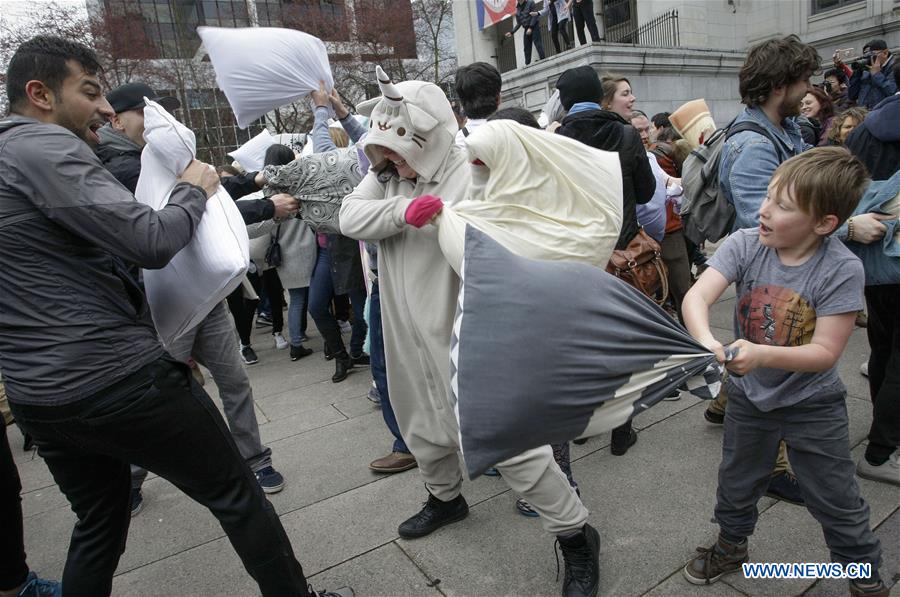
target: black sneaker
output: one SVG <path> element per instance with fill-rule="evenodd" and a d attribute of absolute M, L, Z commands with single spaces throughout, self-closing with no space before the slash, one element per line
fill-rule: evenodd
<path fill-rule="evenodd" d="M 357 366 L 370 366 L 370 355 L 364 352 L 359 354 L 361 355 L 355 356 L 351 355 L 351 359 L 352 365 Z"/>
<path fill-rule="evenodd" d="M 691 583 L 697 585 L 708 585 L 717 581 L 726 574 L 741 570 L 742 564 L 748 561 L 748 545 L 746 539 L 740 544 L 729 543 L 720 536 L 715 544 L 709 548 L 697 547 L 697 555 L 683 567 L 683 575 Z"/>
<path fill-rule="evenodd" d="M 240 350 L 242 359 L 244 363 L 248 365 L 257 363 L 259 359 L 252 347 L 248 345 L 249 346 L 242 346 Z"/>
<path fill-rule="evenodd" d="M 599 532 L 588 524 L 585 524 L 581 532 L 570 538 L 556 538 L 563 556 L 565 570 L 562 591 L 563 597 L 597 597 L 599 587 L 599 563 L 600 541 Z"/>
<path fill-rule="evenodd" d="M 632 427 L 628 423 L 626 428 L 617 428 L 612 431 L 611 444 L 611 453 L 618 456 L 623 455 L 627 452 L 629 448 L 635 444 L 637 440 L 637 434 Z"/>
<path fill-rule="evenodd" d="M 256 320 L 256 328 L 271 327 L 273 323 L 271 317 L 267 315 L 263 314 L 258 314 Z"/>
<path fill-rule="evenodd" d="M 137 488 L 131 488 L 130 505 L 130 511 L 132 517 L 136 516 L 143 508 L 143 499 L 141 489 Z"/>
<path fill-rule="evenodd" d="M 712 424 L 719 425 L 724 425 L 724 415 L 713 411 L 708 408 L 704 412 L 704 416 L 705 420 Z"/>
<path fill-rule="evenodd" d="M 290 357 L 291 361 L 296 361 L 312 354 L 313 350 L 309 348 L 302 346 L 298 346 L 290 345 Z"/>
<path fill-rule="evenodd" d="M 448 524 L 461 520 L 467 516 L 469 512 L 468 505 L 462 495 L 449 502 L 443 502 L 430 494 L 422 510 L 401 524 L 398 529 L 399 536 L 407 539 L 423 537 Z"/>
<path fill-rule="evenodd" d="M 801 506 L 806 505 L 797 479 L 793 474 L 787 472 L 783 472 L 771 477 L 765 495 L 796 505 Z"/>

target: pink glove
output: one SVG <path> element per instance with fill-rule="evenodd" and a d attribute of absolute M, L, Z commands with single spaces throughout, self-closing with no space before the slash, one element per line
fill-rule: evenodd
<path fill-rule="evenodd" d="M 405 219 L 407 223 L 417 228 L 420 228 L 429 222 L 433 216 L 440 212 L 443 207 L 443 202 L 440 198 L 430 195 L 423 195 L 414 199 L 407 208 L 405 214 Z"/>

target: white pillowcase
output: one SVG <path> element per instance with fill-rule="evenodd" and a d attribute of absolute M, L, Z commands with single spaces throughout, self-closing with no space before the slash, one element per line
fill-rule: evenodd
<path fill-rule="evenodd" d="M 333 89 L 334 83 L 324 43 L 318 38 L 296 30 L 264 27 L 248 28 L 197 27 L 198 32 L 216 73 L 217 84 L 226 96 L 235 114 L 239 127 L 243 129 L 273 109 L 292 103 L 319 88 L 319 82 L 324 80 L 327 91 Z"/>
<path fill-rule="evenodd" d="M 222 186 L 206 203 L 206 209 L 192 239 L 164 268 L 156 270 L 143 269 L 144 286 L 154 323 L 162 341 L 167 346 L 200 323 L 210 311 L 240 284 L 249 264 L 249 241 L 243 219 L 233 200 Z M 134 195 L 139 201 L 157 210 L 162 209 L 167 203 L 178 178 L 196 156 L 195 135 L 158 104 L 145 98 L 145 146 L 141 156 L 141 172 Z"/>

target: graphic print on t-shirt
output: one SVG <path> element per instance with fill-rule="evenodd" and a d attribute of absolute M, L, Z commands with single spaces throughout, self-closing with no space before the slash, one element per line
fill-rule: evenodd
<path fill-rule="evenodd" d="M 815 309 L 800 295 L 791 289 L 773 285 L 761 285 L 752 288 L 741 296 L 738 305 L 738 319 L 743 338 L 754 343 L 778 346 L 798 346 L 810 343 L 815 328 L 816 318 Z"/>

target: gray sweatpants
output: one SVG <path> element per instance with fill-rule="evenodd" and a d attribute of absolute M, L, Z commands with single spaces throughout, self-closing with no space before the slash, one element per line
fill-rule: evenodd
<path fill-rule="evenodd" d="M 741 390 L 729 382 L 724 426 L 723 457 L 720 467 L 715 516 L 722 531 L 733 538 L 745 538 L 752 534 L 758 518 L 757 502 L 765 492 L 778 451 L 779 441 L 784 440 L 808 510 L 821 525 L 833 561 L 840 563 L 872 563 L 873 573 L 881 566 L 881 547 L 869 524 L 869 506 L 861 496 L 855 476 L 855 466 L 850 454 L 846 394 L 844 390 L 823 392 L 794 405 L 765 412 L 756 408 Z"/>
<path fill-rule="evenodd" d="M 253 397 L 249 379 L 244 368 L 235 336 L 235 329 L 224 302 L 215 307 L 199 325 L 166 348 L 175 360 L 186 362 L 190 356 L 209 369 L 218 388 L 229 429 L 241 454 L 254 472 L 271 465 L 271 449 L 261 444 L 259 428 L 254 409 Z M 132 465 L 132 487 L 139 488 L 146 477 L 146 471 Z"/>

